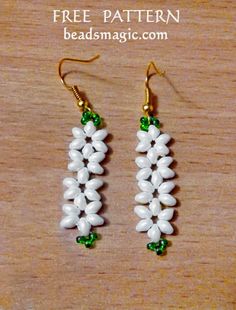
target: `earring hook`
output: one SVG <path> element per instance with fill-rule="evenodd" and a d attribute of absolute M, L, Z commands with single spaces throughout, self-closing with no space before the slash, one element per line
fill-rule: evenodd
<path fill-rule="evenodd" d="M 165 71 L 160 70 L 155 64 L 152 60 L 148 65 L 146 72 L 145 87 L 145 102 L 143 106 L 143 110 L 145 114 L 149 115 L 153 110 L 153 107 L 150 101 L 150 97 L 151 91 L 149 84 L 149 81 L 153 75 L 157 74 L 160 76 L 164 77 L 165 75 Z M 150 73 L 151 68 L 152 66 L 155 71 L 154 73 Z"/>
<path fill-rule="evenodd" d="M 88 102 L 83 100 L 80 95 L 78 87 L 75 85 L 69 85 L 65 82 L 65 78 L 66 74 L 62 74 L 62 66 L 65 61 L 70 61 L 82 63 L 86 64 L 92 62 L 100 57 L 99 53 L 98 55 L 95 56 L 89 59 L 85 59 L 67 58 L 62 58 L 59 62 L 58 68 L 58 72 L 60 79 L 62 83 L 68 90 L 72 91 L 77 101 L 77 105 L 83 110 L 81 111 L 87 110 L 91 110 L 88 106 Z"/>

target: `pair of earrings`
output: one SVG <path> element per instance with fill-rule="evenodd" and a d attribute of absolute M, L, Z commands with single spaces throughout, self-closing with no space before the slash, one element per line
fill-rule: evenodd
<path fill-rule="evenodd" d="M 69 155 L 70 161 L 68 165 L 68 170 L 75 174 L 73 177 L 67 177 L 63 180 L 63 184 L 66 188 L 63 198 L 71 203 L 62 205 L 62 209 L 66 216 L 61 220 L 60 225 L 63 228 L 72 228 L 77 227 L 79 231 L 79 235 L 76 239 L 76 243 L 83 244 L 88 248 L 93 247 L 94 243 L 98 238 L 98 234 L 92 230 L 92 227 L 100 226 L 104 224 L 104 220 L 98 213 L 102 206 L 101 197 L 98 191 L 103 185 L 103 181 L 95 176 L 102 175 L 104 171 L 101 163 L 105 158 L 108 148 L 104 141 L 108 134 L 107 130 L 102 127 L 102 119 L 99 114 L 93 111 L 88 102 L 82 98 L 81 93 L 76 85 L 68 85 L 65 81 L 65 75 L 62 75 L 61 65 L 66 61 L 73 61 L 83 63 L 89 63 L 100 57 L 98 55 L 90 59 L 86 60 L 67 58 L 63 58 L 59 63 L 58 71 L 61 81 L 66 88 L 74 94 L 78 106 L 82 112 L 81 123 L 84 128 L 76 127 L 72 129 L 73 139 L 69 146 Z M 136 157 L 135 161 L 140 170 L 138 172 L 136 177 L 140 191 L 135 197 L 135 201 L 140 205 L 135 206 L 134 212 L 140 219 L 136 227 L 136 232 L 146 232 L 151 241 L 146 245 L 148 249 L 157 253 L 157 255 L 162 255 L 165 251 L 169 241 L 160 235 L 172 234 L 174 230 L 172 226 L 169 222 L 173 217 L 176 200 L 170 193 L 176 185 L 168 179 L 172 179 L 175 175 L 174 171 L 169 167 L 173 161 L 172 157 L 168 156 L 169 152 L 167 145 L 171 138 L 168 134 L 160 132 L 160 123 L 157 117 L 153 116 L 152 95 L 149 83 L 150 78 L 157 73 L 163 77 L 165 73 L 160 71 L 153 62 L 150 62 L 147 69 L 145 84 L 145 102 L 143 106 L 144 115 L 140 120 L 140 130 L 137 131 L 138 144 L 135 151 L 146 155 Z M 154 73 L 149 73 L 153 66 Z"/>

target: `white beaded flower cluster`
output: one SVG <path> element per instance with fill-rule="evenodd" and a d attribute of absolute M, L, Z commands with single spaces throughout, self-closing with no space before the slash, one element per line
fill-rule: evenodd
<path fill-rule="evenodd" d="M 136 231 L 141 232 L 147 231 L 147 235 L 151 240 L 151 242 L 159 242 L 162 233 L 167 234 L 172 234 L 174 230 L 169 221 L 173 218 L 174 208 L 163 208 L 163 206 L 170 207 L 176 205 L 176 200 L 170 193 L 176 185 L 171 181 L 164 181 L 164 179 L 169 179 L 174 177 L 175 173 L 169 166 L 173 161 L 172 157 L 168 156 L 169 148 L 165 145 L 170 141 L 171 137 L 167 134 L 161 134 L 159 129 L 158 129 L 153 125 L 149 125 L 148 132 L 140 130 L 136 133 L 139 141 L 135 151 L 143 153 L 147 152 L 146 156 L 140 156 L 136 158 L 135 162 L 140 169 L 136 176 L 138 183 L 138 187 L 142 191 L 135 196 L 136 202 L 142 205 L 135 206 L 134 211 L 141 219 L 136 226 Z M 148 203 L 148 207 L 143 205 Z"/>
<path fill-rule="evenodd" d="M 103 181 L 97 178 L 90 177 L 95 174 L 101 175 L 104 171 L 103 167 L 100 164 L 104 159 L 108 149 L 106 145 L 103 141 L 108 134 L 106 129 L 97 130 L 92 121 L 89 121 L 84 127 L 83 129 L 75 127 L 71 130 L 75 139 L 71 142 L 69 148 L 70 148 L 69 155 L 71 161 L 68 165 L 68 170 L 72 172 L 76 173 L 76 177 L 68 177 L 63 180 L 63 185 L 67 188 L 64 194 L 64 199 L 72 201 L 74 202 L 70 204 L 64 204 L 62 208 L 63 212 L 67 215 L 60 222 L 61 227 L 66 228 L 72 228 L 77 226 L 81 236 L 88 236 L 92 226 L 98 226 L 103 225 L 104 219 L 96 213 L 102 208 L 101 197 L 97 190 L 103 185 Z"/>

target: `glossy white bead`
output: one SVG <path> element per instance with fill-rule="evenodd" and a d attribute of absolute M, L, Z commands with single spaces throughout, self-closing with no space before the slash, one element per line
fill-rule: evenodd
<path fill-rule="evenodd" d="M 153 141 L 156 140 L 156 139 L 159 135 L 160 134 L 160 130 L 155 127 L 154 125 L 150 125 L 148 131 L 148 133 L 151 137 Z"/>
<path fill-rule="evenodd" d="M 101 209 L 102 205 L 101 201 L 95 200 L 97 201 L 93 201 L 88 204 L 85 209 L 85 213 L 88 214 L 94 214 L 96 213 Z"/>
<path fill-rule="evenodd" d="M 86 133 L 87 137 L 92 137 L 92 136 L 95 132 L 96 131 L 96 127 L 94 125 L 92 121 L 89 121 L 84 127 L 84 132 Z"/>
<path fill-rule="evenodd" d="M 71 149 L 75 149 L 79 150 L 83 148 L 83 147 L 86 143 L 86 141 L 82 139 L 75 139 L 70 143 L 69 148 Z"/>
<path fill-rule="evenodd" d="M 167 144 L 170 140 L 171 138 L 168 134 L 164 133 L 165 134 L 161 134 L 156 140 L 156 143 L 161 144 Z"/>
<path fill-rule="evenodd" d="M 148 150 L 147 155 L 147 157 L 149 160 L 151 164 L 156 164 L 158 155 L 156 149 L 153 147 L 152 147 Z"/>
<path fill-rule="evenodd" d="M 101 152 L 106 153 L 108 151 L 108 147 L 106 145 L 103 141 L 93 141 L 92 144 L 95 149 L 97 152 Z"/>
<path fill-rule="evenodd" d="M 166 181 L 168 182 L 164 182 L 159 186 L 158 191 L 159 194 L 167 194 L 171 192 L 174 188 L 175 186 L 174 182 L 170 181 Z"/>
<path fill-rule="evenodd" d="M 140 221 L 139 221 L 136 227 L 136 231 L 139 232 L 150 230 L 148 229 L 153 225 L 153 221 L 150 219 L 144 219 Z"/>
<path fill-rule="evenodd" d="M 160 202 L 158 198 L 153 198 L 149 206 L 149 207 L 151 211 L 153 216 L 157 216 L 161 211 L 161 207 Z"/>
<path fill-rule="evenodd" d="M 77 206 L 78 206 L 81 211 L 85 210 L 86 206 L 86 201 L 84 193 L 80 193 L 74 200 L 74 204 Z"/>
<path fill-rule="evenodd" d="M 92 154 L 89 158 L 89 162 L 95 162 L 99 163 L 103 161 L 105 158 L 105 154 L 102 152 L 96 152 Z"/>
<path fill-rule="evenodd" d="M 167 167 L 163 166 L 162 166 L 158 168 L 158 170 L 162 177 L 166 179 L 174 177 L 175 173 L 173 170 Z"/>
<path fill-rule="evenodd" d="M 150 168 L 151 166 L 151 162 L 146 157 L 140 156 L 135 159 L 135 163 L 136 163 L 138 167 L 142 169 L 143 168 Z"/>
<path fill-rule="evenodd" d="M 75 186 L 72 186 L 68 188 L 64 193 L 64 199 L 67 200 L 74 199 L 80 192 L 80 188 Z"/>
<path fill-rule="evenodd" d="M 158 197 L 161 203 L 167 206 L 174 206 L 176 204 L 176 200 L 172 195 L 168 194 L 160 194 L 159 197 Z"/>
<path fill-rule="evenodd" d="M 93 150 L 92 144 L 88 143 L 84 146 L 84 147 L 82 151 L 82 153 L 85 159 L 88 159 L 94 152 L 94 148 Z"/>
<path fill-rule="evenodd" d="M 150 142 L 152 140 L 151 136 L 146 132 L 141 130 L 137 132 L 137 136 L 140 141 L 145 141 Z"/>
<path fill-rule="evenodd" d="M 161 233 L 159 229 L 157 224 L 153 224 L 151 228 L 148 230 L 147 234 L 148 236 L 151 240 L 151 242 L 158 242 L 160 239 Z"/>
<path fill-rule="evenodd" d="M 101 179 L 94 178 L 90 180 L 86 183 L 85 187 L 86 185 L 86 188 L 96 190 L 102 186 L 103 186 L 103 182 L 104 183 Z"/>
<path fill-rule="evenodd" d="M 158 171 L 154 171 L 152 174 L 151 181 L 155 189 L 157 189 L 162 182 L 163 182 L 163 178 L 162 177 Z"/>
<path fill-rule="evenodd" d="M 63 184 L 64 186 L 69 187 L 73 186 L 76 187 L 78 186 L 78 183 L 76 179 L 69 177 L 65 178 L 64 177 Z"/>
<path fill-rule="evenodd" d="M 153 196 L 150 192 L 142 192 L 138 193 L 135 197 L 135 201 L 139 203 L 144 204 L 148 203 L 152 200 Z"/>
<path fill-rule="evenodd" d="M 81 128 L 75 127 L 73 128 L 72 129 L 72 133 L 75 138 L 81 139 L 85 139 L 85 137 L 86 137 L 84 132 Z"/>
<path fill-rule="evenodd" d="M 150 142 L 143 140 L 140 142 L 139 142 L 135 150 L 138 152 L 146 152 L 151 146 Z"/>
<path fill-rule="evenodd" d="M 78 207 L 73 204 L 64 204 L 62 207 L 63 212 L 68 215 L 73 215 L 73 214 L 78 216 L 80 213 L 80 209 Z"/>
<path fill-rule="evenodd" d="M 165 234 L 172 234 L 174 230 L 170 223 L 167 221 L 163 220 L 159 220 L 158 219 L 157 224 L 161 232 Z"/>
<path fill-rule="evenodd" d="M 93 134 L 92 139 L 94 141 L 99 141 L 103 140 L 107 137 L 108 133 L 106 129 L 102 129 L 97 131 Z"/>
<path fill-rule="evenodd" d="M 74 161 L 73 161 L 68 164 L 68 170 L 74 172 L 80 170 L 83 166 L 84 168 L 84 163 L 82 161 L 78 160 Z"/>
<path fill-rule="evenodd" d="M 74 151 L 73 149 L 69 151 L 69 158 L 70 156 L 71 160 L 76 161 L 83 161 L 83 157 L 81 153 L 79 151 L 75 150 Z"/>
<path fill-rule="evenodd" d="M 86 217 L 87 221 L 93 226 L 99 226 L 104 224 L 104 219 L 100 216 L 96 214 L 88 214 Z"/>
<path fill-rule="evenodd" d="M 151 182 L 144 180 L 140 180 L 138 183 L 138 185 L 141 191 L 146 192 L 148 192 L 153 193 L 155 189 L 153 185 L 152 186 Z"/>
<path fill-rule="evenodd" d="M 148 179 L 152 173 L 152 172 L 151 168 L 144 168 L 140 170 L 139 170 L 137 174 L 136 173 L 136 178 L 137 180 L 141 180 Z"/>
<path fill-rule="evenodd" d="M 174 213 L 174 209 L 172 208 L 167 208 L 163 210 L 158 214 L 158 219 L 160 220 L 164 220 L 168 221 L 172 219 Z"/>
<path fill-rule="evenodd" d="M 90 232 L 91 226 L 91 224 L 84 218 L 80 218 L 77 225 L 81 235 L 84 236 L 88 236 Z"/>
<path fill-rule="evenodd" d="M 84 184 L 88 181 L 89 177 L 89 175 L 88 168 L 84 167 L 85 168 L 80 169 L 77 174 L 77 179 L 80 184 Z"/>
<path fill-rule="evenodd" d="M 164 166 L 168 167 L 173 161 L 173 158 L 169 156 L 165 156 L 158 160 L 157 165 L 159 167 Z"/>
<path fill-rule="evenodd" d="M 162 144 L 155 144 L 155 148 L 157 152 L 158 155 L 160 156 L 164 156 L 168 154 L 169 153 L 169 149 L 166 145 Z"/>
<path fill-rule="evenodd" d="M 97 174 L 102 174 L 104 171 L 103 167 L 98 163 L 96 162 L 89 162 L 87 165 L 88 170 L 92 173 Z"/>
<path fill-rule="evenodd" d="M 136 206 L 134 209 L 135 214 L 136 214 L 141 218 L 150 218 L 152 217 L 152 213 L 147 207 L 143 206 Z"/>
<path fill-rule="evenodd" d="M 88 200 L 93 201 L 100 200 L 101 198 L 100 194 L 96 191 L 91 189 L 85 189 L 84 193 L 85 195 L 88 199 Z"/>
<path fill-rule="evenodd" d="M 63 228 L 71 228 L 75 227 L 78 221 L 78 216 L 76 215 L 69 215 L 67 216 L 61 220 L 60 225 Z"/>

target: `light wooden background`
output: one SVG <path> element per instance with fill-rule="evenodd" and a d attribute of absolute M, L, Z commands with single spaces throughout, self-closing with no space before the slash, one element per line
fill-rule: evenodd
<path fill-rule="evenodd" d="M 0 85 L 1 89 L 1 120 L 0 124 L 1 166 L 1 220 L 0 224 L 1 252 L 1 286 L 0 309 L 4 310 L 115 309 L 235 309 L 235 234 L 236 148 L 235 144 L 236 126 L 235 73 L 235 1 L 228 1 L 86 1 L 10 1 L 3 0 L 0 5 L 1 17 Z M 99 53 L 103 56 L 91 66 L 69 65 L 64 70 L 77 69 L 81 73 L 70 76 L 70 80 L 78 83 L 86 93 L 96 109 L 105 119 L 111 136 L 109 140 L 110 152 L 109 159 L 106 163 L 107 174 L 104 178 L 108 185 L 103 191 L 106 206 L 102 212 L 107 221 L 107 225 L 99 229 L 102 239 L 94 250 L 88 250 L 75 244 L 76 230 L 60 231 L 58 224 L 61 218 L 62 190 L 61 180 L 67 173 L 67 150 L 71 137 L 71 128 L 79 124 L 80 112 L 75 108 L 73 96 L 61 86 L 57 73 L 57 63 L 61 57 L 76 57 L 87 58 Z M 178 175 L 176 182 L 180 188 L 176 193 L 179 203 L 175 221 L 176 235 L 169 238 L 172 242 L 167 255 L 161 258 L 146 250 L 147 236 L 133 231 L 138 219 L 133 213 L 134 197 L 138 190 L 135 181 L 136 167 L 134 163 L 137 130 L 144 96 L 143 82 L 146 65 L 151 60 L 156 61 L 160 67 L 166 70 L 169 80 L 154 77 L 151 82 L 154 93 L 158 94 L 160 120 L 164 125 L 163 129 L 171 134 L 175 141 L 171 146 L 176 162 L 175 169 Z M 112 41 L 80 42 L 64 41 L 62 37 L 63 25 L 52 24 L 52 9 L 92 9 L 93 27 L 99 30 L 121 31 L 127 28 L 126 24 L 103 25 L 98 13 L 104 9 L 181 9 L 181 24 L 153 25 L 132 24 L 132 29 L 139 31 L 168 30 L 169 41 L 134 41 L 123 44 Z M 67 26 L 75 31 L 88 29 L 86 25 Z"/>

